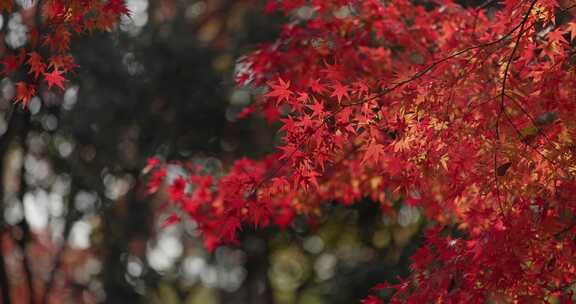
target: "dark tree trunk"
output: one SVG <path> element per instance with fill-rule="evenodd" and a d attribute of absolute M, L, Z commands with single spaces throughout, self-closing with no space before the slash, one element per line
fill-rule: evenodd
<path fill-rule="evenodd" d="M 251 230 L 247 230 L 241 236 L 241 244 L 243 250 L 246 255 L 246 261 L 245 266 L 247 275 L 241 286 L 235 291 L 230 293 L 226 292 L 222 292 L 221 297 L 222 304 L 274 304 L 274 299 L 273 292 L 268 275 L 269 268 L 270 264 L 269 260 L 270 256 L 267 233 L 264 231 L 259 231 L 255 232 Z"/>

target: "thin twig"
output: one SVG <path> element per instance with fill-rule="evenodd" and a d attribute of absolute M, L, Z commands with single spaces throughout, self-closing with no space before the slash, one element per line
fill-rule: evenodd
<path fill-rule="evenodd" d="M 532 10 L 536 4 L 537 0 L 532 0 L 530 6 L 524 16 L 522 20 L 516 28 L 520 28 L 520 32 L 516 39 L 513 49 L 505 66 L 501 89 L 499 111 L 496 118 L 495 131 L 496 141 L 494 147 L 494 167 L 495 187 L 498 204 L 501 210 L 499 211 L 503 212 L 502 204 L 501 199 L 499 182 L 498 173 L 498 163 L 497 158 L 500 142 L 500 119 L 502 115 L 505 110 L 505 106 L 504 102 L 505 98 L 505 93 L 509 70 L 514 57 L 516 52 L 519 47 L 520 41 L 523 35 L 523 30 Z"/>

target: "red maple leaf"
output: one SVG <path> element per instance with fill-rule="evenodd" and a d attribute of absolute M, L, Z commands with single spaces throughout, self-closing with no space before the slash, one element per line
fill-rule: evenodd
<path fill-rule="evenodd" d="M 32 97 L 36 95 L 36 90 L 34 85 L 29 85 L 24 82 L 20 82 L 16 83 L 16 92 L 15 101 L 19 103 L 24 107 L 26 107 L 30 101 Z"/>
<path fill-rule="evenodd" d="M 573 22 L 569 22 L 565 31 L 570 33 L 571 41 L 575 39 L 576 37 L 576 21 L 571 21 Z"/>
<path fill-rule="evenodd" d="M 565 32 L 565 31 L 558 29 L 551 31 L 547 34 L 548 41 L 559 44 L 560 43 L 567 43 L 566 39 L 563 36 Z"/>
<path fill-rule="evenodd" d="M 349 98 L 348 89 L 348 87 L 338 82 L 336 82 L 336 84 L 332 86 L 334 90 L 331 96 L 332 97 L 337 97 L 338 102 L 340 103 L 343 97 Z"/>
<path fill-rule="evenodd" d="M 126 7 L 126 2 L 122 0 L 109 0 L 106 4 L 104 8 L 105 11 L 108 11 L 114 13 L 112 14 L 120 15 L 124 15 L 128 16 L 130 14 L 130 10 Z"/>
<path fill-rule="evenodd" d="M 324 116 L 325 111 L 324 110 L 323 104 L 319 102 L 316 100 L 313 101 L 315 102 L 311 105 L 306 106 L 313 111 L 312 116 L 315 117 L 323 118 Z"/>
<path fill-rule="evenodd" d="M 56 86 L 62 90 L 64 90 L 64 86 L 63 84 L 65 80 L 65 79 L 62 75 L 63 73 L 57 69 L 54 69 L 52 72 L 48 73 L 44 73 L 44 78 L 48 84 L 48 88 L 51 90 L 52 86 Z"/>
<path fill-rule="evenodd" d="M 60 70 L 64 73 L 70 72 L 71 71 L 78 67 L 78 65 L 74 62 L 74 58 L 70 55 L 68 54 L 65 54 L 61 55 L 57 55 L 51 56 L 48 60 L 49 63 L 47 68 L 50 69 L 55 69 Z"/>
<path fill-rule="evenodd" d="M 250 201 L 247 205 L 248 205 L 248 209 L 250 214 L 250 219 L 252 223 L 255 227 L 263 227 L 268 225 L 270 221 L 271 211 L 269 205 L 265 203 L 261 202 Z"/>
<path fill-rule="evenodd" d="M 290 85 L 290 81 L 285 81 L 281 78 L 278 78 L 278 79 L 275 84 L 274 82 L 269 83 L 269 87 L 270 86 L 272 90 L 265 95 L 267 97 L 275 97 L 280 101 L 286 100 L 290 97 L 292 93 L 289 89 Z"/>
<path fill-rule="evenodd" d="M 6 55 L 2 61 L 3 67 L 4 67 L 2 73 L 6 75 L 14 71 L 18 68 L 19 65 L 17 56 L 13 55 L 8 55 L 7 57 Z"/>
<path fill-rule="evenodd" d="M 51 51 L 54 52 L 64 53 L 68 51 L 70 46 L 70 42 L 71 34 L 69 30 L 64 26 L 60 26 L 50 33 L 45 36 L 44 41 L 44 45 L 48 46 Z"/>
<path fill-rule="evenodd" d="M 24 48 L 20 48 L 19 53 L 17 54 L 12 54 L 5 56 L 3 60 L 2 61 L 4 68 L 2 72 L 2 73 L 6 75 L 9 74 L 17 69 L 21 65 L 22 65 L 25 59 L 25 52 Z"/>
<path fill-rule="evenodd" d="M 30 67 L 29 73 L 34 75 L 34 78 L 37 79 L 40 75 L 44 73 L 46 68 L 46 64 L 42 62 L 42 57 L 36 52 L 31 52 L 27 55 L 29 55 L 29 59 L 28 59 L 27 63 Z"/>
<path fill-rule="evenodd" d="M 382 160 L 382 159 L 384 155 L 384 146 L 380 144 L 376 143 L 370 143 L 366 148 L 364 157 L 362 161 L 364 163 L 368 161 L 375 163 L 377 163 Z"/>
<path fill-rule="evenodd" d="M 273 106 L 273 104 L 269 102 L 265 104 L 264 104 L 262 108 L 262 113 L 267 122 L 270 123 L 274 122 L 278 120 L 280 116 L 280 112 L 278 108 L 278 107 Z"/>
<path fill-rule="evenodd" d="M 355 91 L 361 96 L 369 93 L 369 87 L 363 80 L 359 80 L 355 82 L 354 81 L 353 86 Z"/>
<path fill-rule="evenodd" d="M 326 91 L 326 87 L 322 84 L 321 84 L 319 79 L 313 79 L 309 81 L 309 86 L 311 90 L 315 93 L 321 94 Z"/>

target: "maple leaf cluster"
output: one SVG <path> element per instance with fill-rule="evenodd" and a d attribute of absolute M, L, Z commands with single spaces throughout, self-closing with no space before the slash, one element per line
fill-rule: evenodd
<path fill-rule="evenodd" d="M 269 88 L 245 113 L 257 112 L 280 125 L 282 140 L 275 153 L 260 161 L 240 159 L 218 180 L 189 164 L 177 164 L 189 173 L 168 183 L 170 201 L 182 210 L 170 223 L 185 215 L 197 222 L 208 248 L 236 241 L 236 233 L 245 225 L 264 226 L 274 223 L 282 228 L 289 225 L 294 214 L 317 215 L 323 203 L 336 201 L 348 205 L 367 197 L 380 204 L 383 212 L 393 213 L 392 203 L 399 200 L 420 208 L 435 225 L 427 231 L 427 242 L 412 258 L 411 275 L 396 284 L 379 284 L 363 303 L 383 303 L 378 290 L 394 289 L 393 303 L 530 302 L 541 303 L 554 299 L 570 303 L 576 275 L 576 120 L 575 22 L 571 7 L 548 0 L 504 0 L 496 10 L 463 7 L 448 0 L 434 1 L 425 7 L 406 0 L 311 0 L 269 1 L 266 11 L 280 11 L 292 19 L 274 43 L 264 45 L 241 61 L 248 68 L 237 77 L 240 85 Z M 170 165 L 154 161 L 149 190 L 155 192 L 165 181 Z M 450 233 L 454 228 L 461 232 L 456 236 Z"/>
<path fill-rule="evenodd" d="M 105 31 L 113 29 L 121 16 L 130 14 L 123 0 L 57 0 L 37 1 L 33 5 L 19 6 L 29 3 L 25 1 L 17 5 L 13 0 L 0 0 L 0 11 L 8 13 L 19 13 L 26 28 L 27 44 L 16 49 L 10 49 L 7 45 L 3 46 L 2 65 L 1 76 L 9 76 L 17 80 L 15 101 L 25 106 L 37 94 L 39 85 L 47 85 L 48 89 L 56 88 L 63 90 L 67 75 L 74 72 L 77 67 L 73 57 L 69 52 L 71 37 L 91 33 L 95 31 Z M 17 73 L 21 71 L 25 73 Z"/>

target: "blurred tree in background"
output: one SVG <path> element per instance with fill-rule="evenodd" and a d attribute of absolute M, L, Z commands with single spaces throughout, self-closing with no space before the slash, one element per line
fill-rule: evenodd
<path fill-rule="evenodd" d="M 204 250 L 193 222 L 185 222 L 163 229 L 159 226 L 172 211 L 161 195 L 149 197 L 141 177 L 148 157 L 156 154 L 168 159 L 190 159 L 218 177 L 233 160 L 243 156 L 256 157 L 270 153 L 275 141 L 275 127 L 256 117 L 239 121 L 238 115 L 255 92 L 234 87 L 233 79 L 237 58 L 277 35 L 283 16 L 261 15 L 261 3 L 257 1 L 210 0 L 202 1 L 154 0 L 127 0 L 132 16 L 123 18 L 116 32 L 81 37 L 73 45 L 72 54 L 80 68 L 62 95 L 43 89 L 31 100 L 27 111 L 14 106 L 15 83 L 6 77 L 0 84 L 1 93 L 0 148 L 2 177 L 0 287 L 4 303 L 348 303 L 367 295 L 374 283 L 406 275 L 409 255 L 416 247 L 422 221 L 418 209 L 397 204 L 398 218 L 381 216 L 376 205 L 366 201 L 349 209 L 330 205 L 314 224 L 297 217 L 288 230 L 243 231 L 240 246 L 222 247 L 210 255 Z M 26 28 L 19 13 L 4 13 L 0 22 L 6 43 L 16 48 L 25 38 Z"/>

